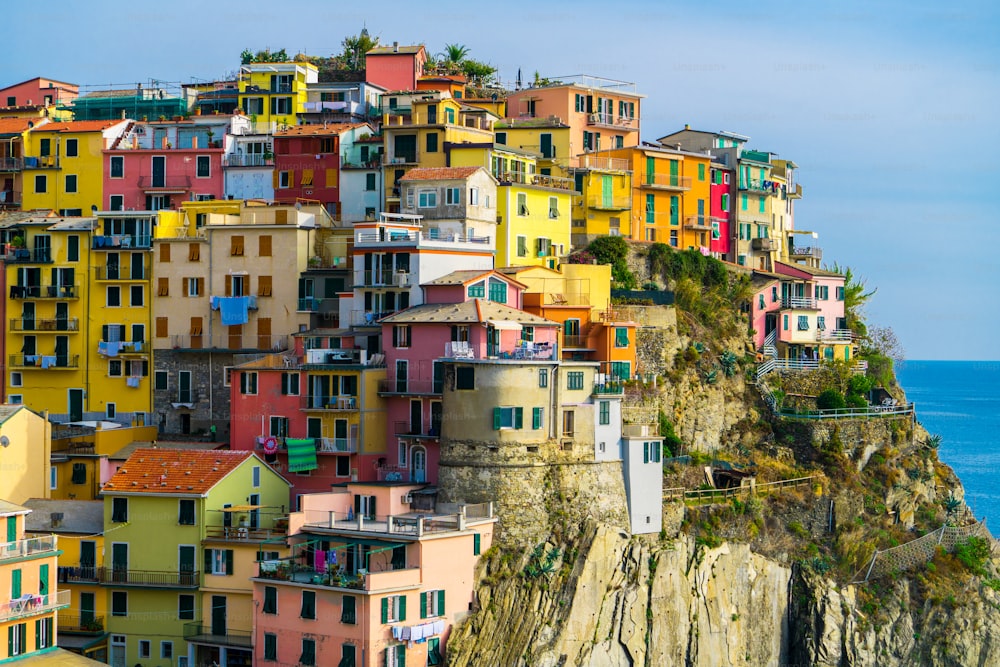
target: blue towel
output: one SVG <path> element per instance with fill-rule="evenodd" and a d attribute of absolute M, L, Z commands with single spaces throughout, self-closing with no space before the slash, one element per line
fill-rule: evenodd
<path fill-rule="evenodd" d="M 246 324 L 248 321 L 248 308 L 249 302 L 248 297 L 223 297 L 218 299 L 220 306 L 221 321 L 222 325 L 230 326 Z"/>
<path fill-rule="evenodd" d="M 52 355 L 45 355 L 41 357 L 41 368 L 45 369 L 56 366 L 56 356 Z"/>

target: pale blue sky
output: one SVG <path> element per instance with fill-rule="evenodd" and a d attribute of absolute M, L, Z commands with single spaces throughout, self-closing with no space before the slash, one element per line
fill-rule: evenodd
<path fill-rule="evenodd" d="M 755 2 L 531 2 L 508 0 L 492 3 L 450 2 L 353 4 L 323 1 L 220 3 L 186 0 L 163 3 L 54 0 L 41 9 L 17 2 L 5 11 L 7 33 L 0 69 L 0 83 L 11 83 L 40 75 L 91 85 L 160 79 L 171 81 L 218 78 L 237 68 L 241 49 L 279 48 L 321 55 L 339 52 L 341 39 L 365 25 L 385 43 L 425 43 L 433 53 L 452 41 L 467 45 L 473 57 L 493 63 L 507 82 L 522 68 L 525 78 L 583 73 L 634 81 L 647 99 L 642 113 L 643 139 L 652 140 L 689 124 L 696 129 L 733 131 L 753 137 L 749 146 L 795 160 L 806 195 L 797 205 L 796 227 L 818 231 L 825 261 L 849 265 L 879 289 L 868 310 L 869 321 L 894 327 L 911 359 L 1000 359 L 1000 215 L 995 207 L 999 166 L 991 150 L 1000 144 L 1000 39 L 1000 6 L 992 2 L 806 2 L 764 0 Z"/>

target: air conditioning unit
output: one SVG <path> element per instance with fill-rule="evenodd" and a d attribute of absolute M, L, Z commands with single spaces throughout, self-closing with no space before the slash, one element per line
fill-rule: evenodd
<path fill-rule="evenodd" d="M 412 497 L 412 493 L 407 493 L 401 496 L 401 503 L 407 504 L 411 504 L 413 499 Z"/>

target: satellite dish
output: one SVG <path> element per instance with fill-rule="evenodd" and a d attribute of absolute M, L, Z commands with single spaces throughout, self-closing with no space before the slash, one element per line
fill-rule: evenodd
<path fill-rule="evenodd" d="M 296 202 L 295 207 L 296 210 L 301 210 L 302 208 L 302 206 L 301 202 Z"/>
<path fill-rule="evenodd" d="M 0 446 L 6 447 L 9 446 L 10 442 L 8 436 L 4 435 L 0 437 Z"/>

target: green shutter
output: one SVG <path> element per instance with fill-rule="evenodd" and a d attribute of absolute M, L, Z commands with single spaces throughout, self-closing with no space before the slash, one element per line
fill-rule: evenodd
<path fill-rule="evenodd" d="M 699 181 L 704 181 L 705 179 L 705 165 L 703 164 L 698 164 L 698 177 Z"/>
<path fill-rule="evenodd" d="M 501 407 L 495 407 L 493 413 L 493 429 L 498 431 L 501 427 Z"/>
<path fill-rule="evenodd" d="M 20 569 L 14 569 L 11 573 L 11 599 L 21 598 L 22 573 Z"/>
<path fill-rule="evenodd" d="M 406 596 L 402 594 L 399 598 L 399 621 L 405 621 L 406 617 Z"/>
<path fill-rule="evenodd" d="M 381 623 L 386 624 L 388 621 L 388 611 L 389 599 L 388 597 L 384 597 L 381 602 Z"/>
<path fill-rule="evenodd" d="M 643 446 L 643 462 L 648 464 L 649 460 L 649 443 L 644 441 Z"/>
<path fill-rule="evenodd" d="M 212 574 L 213 556 L 214 549 L 205 549 L 204 554 L 204 569 L 203 567 L 204 574 Z"/>
<path fill-rule="evenodd" d="M 225 564 L 226 570 L 225 574 L 229 576 L 233 575 L 234 566 L 233 557 L 234 553 L 233 550 L 225 550 Z"/>
<path fill-rule="evenodd" d="M 481 551 L 481 535 L 478 533 L 474 533 L 473 538 L 473 545 L 474 555 L 480 555 Z"/>
<path fill-rule="evenodd" d="M 445 591 L 442 589 L 437 592 L 438 598 L 438 605 L 437 607 L 439 616 L 445 616 Z"/>
<path fill-rule="evenodd" d="M 400 644 L 396 646 L 397 667 L 405 667 L 405 652 L 406 644 Z"/>
<path fill-rule="evenodd" d="M 542 408 L 536 407 L 532 409 L 532 428 L 536 430 L 542 428 Z"/>
<path fill-rule="evenodd" d="M 419 596 L 420 616 L 421 620 L 427 618 L 427 593 L 422 592 Z"/>
<path fill-rule="evenodd" d="M 14 636 L 15 626 L 11 625 L 12 626 L 8 626 L 8 656 L 14 656 Z"/>
<path fill-rule="evenodd" d="M 523 428 L 523 407 L 514 407 L 514 428 L 519 429 Z"/>
<path fill-rule="evenodd" d="M 49 595 L 49 564 L 43 564 L 40 566 L 39 577 L 39 595 Z"/>

